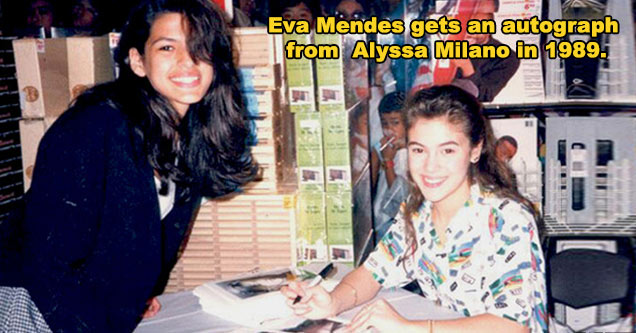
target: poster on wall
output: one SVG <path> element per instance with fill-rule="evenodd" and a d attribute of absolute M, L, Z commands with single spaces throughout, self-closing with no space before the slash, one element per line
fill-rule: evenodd
<path fill-rule="evenodd" d="M 438 47 L 437 41 L 467 41 L 460 47 L 461 52 L 473 45 L 481 45 L 484 53 L 493 52 L 507 56 L 501 58 L 487 59 L 472 58 L 468 59 L 433 59 L 430 66 L 434 85 L 449 84 L 458 86 L 478 97 L 483 103 L 504 104 L 535 104 L 544 101 L 544 87 L 541 58 L 533 59 L 519 59 L 516 52 L 518 40 L 527 45 L 539 45 L 540 35 L 502 34 L 500 28 L 504 20 L 530 19 L 534 16 L 541 17 L 541 0 L 520 1 L 502 0 L 464 0 L 452 1 L 438 0 L 431 18 L 438 18 L 445 15 L 462 21 L 462 32 L 454 35 L 436 35 L 431 38 L 431 45 Z M 467 20 L 493 20 L 495 33 L 473 34 L 467 32 L 466 25 Z"/>

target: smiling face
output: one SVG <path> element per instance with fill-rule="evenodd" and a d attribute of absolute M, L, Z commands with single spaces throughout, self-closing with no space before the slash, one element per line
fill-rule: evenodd
<path fill-rule="evenodd" d="M 430 201 L 436 205 L 451 206 L 461 205 L 468 199 L 470 192 L 469 169 L 472 160 L 477 159 L 481 152 L 481 145 L 472 148 L 469 138 L 461 131 L 459 127 L 448 122 L 444 116 L 439 118 L 429 119 L 420 118 L 412 125 L 408 132 L 408 149 L 409 171 L 412 178 L 426 200 Z"/>
<path fill-rule="evenodd" d="M 144 46 L 144 54 L 142 55 L 134 48 L 129 50 L 130 66 L 135 74 L 141 77 L 147 77 L 150 83 L 155 90 L 170 102 L 182 118 L 185 114 L 190 105 L 199 102 L 207 92 L 211 84 L 214 72 L 212 65 L 205 62 L 192 59 L 187 46 L 187 23 L 181 14 L 175 13 L 167 13 L 158 17 L 152 25 L 149 37 Z"/>

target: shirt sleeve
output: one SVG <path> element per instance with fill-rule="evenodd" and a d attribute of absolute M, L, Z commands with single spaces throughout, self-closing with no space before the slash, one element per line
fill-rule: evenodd
<path fill-rule="evenodd" d="M 365 268 L 371 272 L 376 281 L 386 288 L 405 285 L 412 280 L 409 278 L 403 262 L 407 247 L 405 240 L 404 223 L 403 212 L 404 206 L 403 204 L 396 218 L 396 220 L 379 242 L 374 250 L 369 256 L 364 263 Z"/>
<path fill-rule="evenodd" d="M 484 283 L 485 296 L 484 300 L 486 312 L 515 321 L 525 326 L 531 327 L 533 332 L 543 331 L 545 320 L 545 302 L 546 298 L 545 285 L 544 262 L 538 239 L 537 228 L 533 216 L 516 203 L 509 202 L 502 210 L 492 209 L 489 218 L 489 225 L 493 240 L 495 252 L 488 257 L 488 266 L 485 270 Z"/>

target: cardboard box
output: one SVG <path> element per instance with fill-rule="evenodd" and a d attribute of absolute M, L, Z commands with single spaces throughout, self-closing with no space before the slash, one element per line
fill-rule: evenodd
<path fill-rule="evenodd" d="M 29 189 L 33 174 L 34 164 L 35 166 L 37 152 L 40 141 L 48 128 L 50 120 L 38 119 L 31 120 L 29 119 L 25 119 L 19 121 L 20 131 L 20 136 L 22 152 L 22 163 L 24 186 L 25 193 Z"/>
<path fill-rule="evenodd" d="M 65 111 L 70 100 L 70 93 L 68 89 L 68 68 L 66 43 L 64 39 L 20 39 L 13 42 L 16 64 L 22 114 L 23 118 L 42 118 L 46 116 L 58 116 Z"/>
<path fill-rule="evenodd" d="M 23 39 L 14 41 L 14 48 L 22 114 L 23 118 L 33 118 L 56 117 L 65 111 L 72 100 L 89 87 L 96 84 L 114 79 L 113 65 L 107 37 L 71 37 L 56 39 Z"/>
<path fill-rule="evenodd" d="M 297 160 L 298 175 L 299 179 L 298 184 L 301 191 L 324 191 L 323 161 L 321 117 L 319 113 L 297 113 L 295 120 Z"/>
<path fill-rule="evenodd" d="M 296 234 L 296 246 L 297 264 L 300 266 L 315 262 L 327 262 L 329 258 L 327 252 L 327 237 L 325 207 L 325 198 L 323 192 L 300 192 L 298 198 L 298 202 Z"/>
<path fill-rule="evenodd" d="M 330 112 L 321 112 L 322 118 L 322 124 L 326 186 L 327 191 L 335 192 L 338 191 L 351 191 L 351 172 L 348 113 L 345 111 L 332 111 Z"/>
<path fill-rule="evenodd" d="M 110 54 L 109 39 L 107 35 L 100 37 L 71 37 L 66 39 L 68 56 L 68 72 L 69 76 L 68 81 L 70 98 L 73 100 L 86 89 L 98 83 L 106 82 L 114 80 L 114 65 Z"/>
<path fill-rule="evenodd" d="M 326 192 L 326 199 L 327 238 L 328 242 L 329 260 L 333 262 L 340 262 L 353 265 L 354 261 L 353 232 L 352 199 L 352 194 L 348 191 L 342 192 Z"/>

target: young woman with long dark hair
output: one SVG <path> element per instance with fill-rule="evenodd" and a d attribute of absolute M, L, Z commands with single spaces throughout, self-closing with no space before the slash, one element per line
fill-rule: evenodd
<path fill-rule="evenodd" d="M 0 288 L 6 299 L 20 300 L 29 305 L 27 318 L 16 316 L 21 310 L 8 311 L 15 316 L 3 322 L 13 323 L 9 330 L 31 324 L 31 329 L 70 332 L 131 332 L 144 315 L 151 316 L 160 306 L 154 297 L 163 291 L 193 217 L 203 196 L 216 197 L 233 191 L 253 178 L 256 169 L 247 142 L 249 129 L 239 90 L 239 77 L 233 64 L 231 35 L 222 12 L 207 0 L 153 0 L 144 2 L 134 10 L 122 32 L 116 59 L 121 72 L 119 78 L 113 82 L 97 86 L 80 96 L 48 131 L 40 143 L 31 187 L 25 198 L 24 210 L 19 226 L 23 239 L 13 265 L 3 269 L 2 275 L 11 279 L 0 283 L 13 288 Z"/>
<path fill-rule="evenodd" d="M 353 319 L 348 328 L 356 333 L 372 326 L 383 332 L 547 332 L 546 301 L 544 261 L 538 237 L 537 216 L 531 203 L 520 195 L 514 183 L 511 170 L 495 156 L 494 136 L 489 123 L 481 112 L 481 105 L 473 96 L 454 86 L 443 86 L 420 91 L 406 104 L 406 117 L 410 194 L 393 224 L 364 264 L 346 276 L 330 294 L 320 287 L 307 288 L 304 284 L 293 283 L 283 290 L 297 314 L 312 318 L 330 317 L 372 299 L 381 288 L 404 285 L 414 280 L 418 283 L 425 297 L 464 316 L 460 319 L 409 321 L 396 312 L 385 300 L 379 300 L 365 306 Z M 304 297 L 294 306 L 293 299 L 299 294 Z"/>

